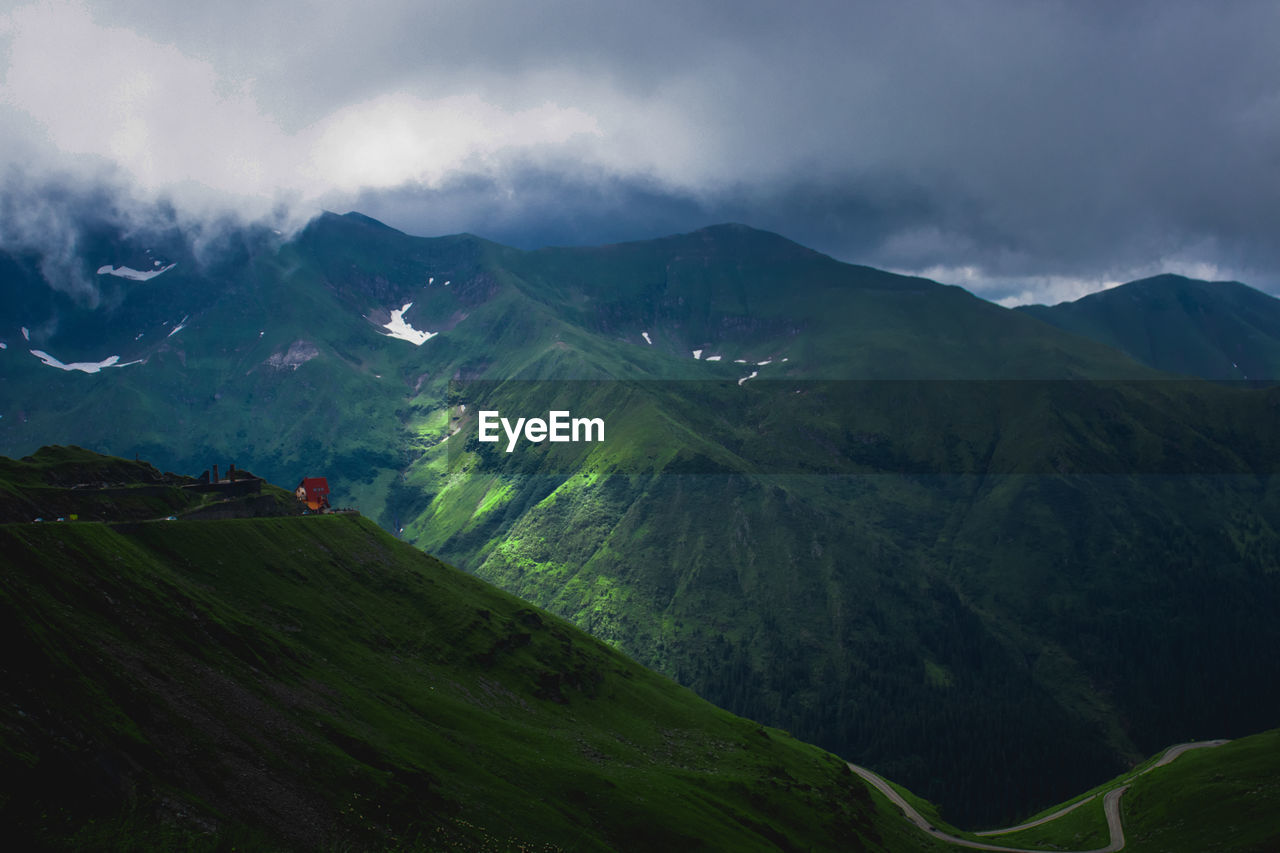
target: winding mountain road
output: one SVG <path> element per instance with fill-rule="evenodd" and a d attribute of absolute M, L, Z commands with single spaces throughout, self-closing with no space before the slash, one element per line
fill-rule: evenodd
<path fill-rule="evenodd" d="M 1105 792 L 1103 803 L 1110 839 L 1108 845 L 1088 851 L 1066 851 L 1063 853 L 1114 853 L 1123 849 L 1126 844 L 1120 812 L 1120 799 L 1134 778 L 1168 764 L 1188 750 L 1219 746 L 1229 741 L 1223 739 L 1179 744 L 1168 748 L 1157 762 L 1130 777 L 1122 784 Z M 849 763 L 848 767 L 872 785 L 903 811 L 904 817 L 930 836 L 944 842 L 967 848 L 1015 853 L 1045 853 L 1044 849 L 1008 847 L 960 838 L 946 833 L 935 827 L 900 795 L 887 781 L 871 770 Z M 1061 817 L 1100 795 L 1094 794 L 1040 819 L 1012 827 L 975 833 L 984 836 L 1008 834 L 1044 824 Z"/>

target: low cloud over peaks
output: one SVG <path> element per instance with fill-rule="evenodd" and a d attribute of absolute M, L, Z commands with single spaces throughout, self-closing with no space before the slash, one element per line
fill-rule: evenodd
<path fill-rule="evenodd" d="M 545 4 L 527 8 L 498 2 L 387 3 L 322 8 L 287 1 L 180 9 L 167 4 L 35 2 L 0 15 L 0 120 L 8 169 L 94 181 L 109 173 L 136 199 L 165 201 L 193 216 L 225 215 L 299 223 L 322 208 L 360 209 L 416 234 L 469 231 L 520 245 L 640 238 L 733 219 L 776 231 L 844 259 L 907 271 L 966 271 L 963 285 L 994 298 L 1053 298 L 1055 281 L 1095 288 L 1156 267 L 1208 265 L 1262 287 L 1280 287 L 1280 258 L 1268 226 L 1280 218 L 1280 178 L 1271 161 L 1280 144 L 1280 10 L 1263 3 L 1212 7 L 1185 0 L 1123 4 L 1029 4 L 1007 1 L 871 3 Z"/>

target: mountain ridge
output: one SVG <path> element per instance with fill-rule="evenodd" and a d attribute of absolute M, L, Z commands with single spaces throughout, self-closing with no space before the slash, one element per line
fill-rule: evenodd
<path fill-rule="evenodd" d="M 1144 363 L 1161 370 L 1215 380 L 1265 380 L 1280 377 L 1280 299 L 1236 281 L 1208 282 L 1168 273 L 1128 283 L 1055 306 L 1022 306 L 1017 309 L 1065 330 L 1080 334 L 1121 350 Z"/>
<path fill-rule="evenodd" d="M 144 363 L 87 374 L 54 370 L 15 347 L 1 353 L 0 451 L 21 453 L 52 441 L 153 458 L 170 470 L 196 470 L 226 458 L 277 481 L 308 470 L 387 529 L 574 622 L 734 711 L 784 727 L 912 786 L 966 822 L 1008 822 L 1202 726 L 1226 737 L 1267 727 L 1275 663 L 1261 656 L 1277 630 L 1263 615 L 1279 603 L 1271 393 L 1175 379 L 1109 347 L 954 288 L 857 267 L 739 228 L 599 248 L 520 251 L 472 237 L 417 238 L 334 214 L 288 241 L 257 232 L 213 272 L 195 262 L 123 287 L 121 304 L 76 315 L 80 338 L 37 331 L 31 344 L 64 359 L 142 356 Z M 533 417 L 562 405 L 607 419 L 609 442 L 511 458 L 475 440 L 477 406 Z M 1191 660 L 1185 685 L 1170 685 L 1123 652 L 1136 643 L 1162 668 Z M 978 746 L 993 725 L 1022 746 L 1007 763 Z M 1224 701 L 1193 702 L 1216 671 Z M 389 333 L 392 314 L 420 337 L 416 342 Z M 44 318 L 8 315 L 0 323 L 13 330 Z"/>
<path fill-rule="evenodd" d="M 0 807 L 10 839 L 36 848 L 347 849 L 507 848 L 644 850 L 675 846 L 766 850 L 801 846 L 921 849 L 834 756 L 712 706 L 552 616 L 414 550 L 355 514 L 251 519 L 0 524 L 6 570 L 0 577 L 3 684 L 0 689 Z M 64 481 L 86 465 L 151 480 L 143 467 L 66 448 L 46 448 L 28 461 L 2 461 L 4 487 Z"/>

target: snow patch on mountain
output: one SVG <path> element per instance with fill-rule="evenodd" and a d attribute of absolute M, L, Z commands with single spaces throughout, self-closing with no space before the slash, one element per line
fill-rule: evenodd
<path fill-rule="evenodd" d="M 436 332 L 422 331 L 415 329 L 403 319 L 405 313 L 412 307 L 413 302 L 408 302 L 401 309 L 390 311 L 391 317 L 389 322 L 381 327 L 387 330 L 389 336 L 397 339 L 404 340 L 419 346 L 437 334 Z"/>
<path fill-rule="evenodd" d="M 7 343 L 1 342 L 0 343 L 0 350 L 4 350 L 7 349 Z"/>
<path fill-rule="evenodd" d="M 643 337 L 647 344 L 652 345 L 652 341 L 647 331 L 642 331 L 641 336 Z"/>
<path fill-rule="evenodd" d="M 722 359 L 722 355 L 714 355 L 712 356 L 708 356 L 704 361 L 713 362 L 717 362 Z"/>
<path fill-rule="evenodd" d="M 171 337 L 178 332 L 185 328 L 190 315 L 184 317 L 182 321 L 170 331 L 166 337 Z"/>
<path fill-rule="evenodd" d="M 78 371 L 86 373 L 98 373 L 101 369 L 109 367 L 122 367 L 141 363 L 141 360 L 120 363 L 118 354 L 98 362 L 78 362 L 67 364 L 41 350 L 30 350 L 31 354 L 40 359 L 46 365 L 66 371 Z"/>
<path fill-rule="evenodd" d="M 738 380 L 738 385 L 740 386 L 744 384 L 745 382 L 758 376 L 758 371 L 753 371 L 747 376 L 743 377 Z"/>
<path fill-rule="evenodd" d="M 701 355 L 703 351 L 702 349 L 696 349 L 691 351 L 695 360 L 701 360 Z"/>
<path fill-rule="evenodd" d="M 97 275 L 111 275 L 135 281 L 146 281 L 162 274 L 175 267 L 177 263 L 171 263 L 160 268 L 146 271 L 139 271 L 126 266 L 116 267 L 110 264 L 101 266 L 97 271 Z M 153 261 L 159 267 L 160 261 Z"/>
<path fill-rule="evenodd" d="M 25 340 L 30 341 L 30 336 L 29 329 L 25 326 L 21 328 L 21 332 Z"/>

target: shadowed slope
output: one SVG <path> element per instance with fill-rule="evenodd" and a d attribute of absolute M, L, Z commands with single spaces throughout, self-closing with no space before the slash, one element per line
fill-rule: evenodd
<path fill-rule="evenodd" d="M 505 847 L 526 841 L 542 849 L 785 848 L 900 849 L 899 830 L 877 814 L 864 787 L 833 756 L 713 707 L 562 622 L 398 542 L 355 515 L 193 522 L 0 524 L 0 667 L 0 809 L 9 839 L 25 845 L 104 849 L 117 846 L 386 849 Z"/>

